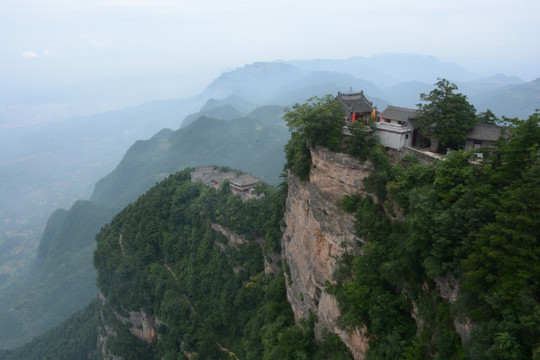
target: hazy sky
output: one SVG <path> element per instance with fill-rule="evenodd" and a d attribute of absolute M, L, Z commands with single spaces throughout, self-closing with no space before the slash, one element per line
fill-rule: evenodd
<path fill-rule="evenodd" d="M 540 76 L 540 0 L 387 0 L 369 1 L 347 0 L 181 0 L 0 0 L 0 92 L 3 102 L 47 101 L 61 95 L 68 101 L 77 87 L 84 83 L 86 91 L 98 95 L 104 84 L 122 82 L 129 85 L 134 95 L 161 98 L 180 97 L 194 94 L 222 71 L 257 61 L 271 61 L 279 59 L 342 58 L 397 52 L 433 55 L 446 62 L 453 61 L 485 76 L 503 71 L 506 75 L 517 75 L 528 81 Z M 65 89 L 71 89 L 71 95 L 66 95 Z M 148 95 L 142 95 L 147 85 Z"/>

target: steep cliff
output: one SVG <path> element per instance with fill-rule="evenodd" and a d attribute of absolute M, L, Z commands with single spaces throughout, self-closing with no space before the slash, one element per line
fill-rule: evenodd
<path fill-rule="evenodd" d="M 290 173 L 287 179 L 289 188 L 284 219 L 286 227 L 282 239 L 282 256 L 290 270 L 287 285 L 287 297 L 293 309 L 296 319 L 307 318 L 312 313 L 316 315 L 318 320 L 315 326 L 315 334 L 320 339 L 325 329 L 339 336 L 356 358 L 362 358 L 367 348 L 367 340 L 359 330 L 349 334 L 337 328 L 336 322 L 339 312 L 336 298 L 326 292 L 327 284 L 332 282 L 332 276 L 336 268 L 336 260 L 346 251 L 357 253 L 363 240 L 357 236 L 354 227 L 354 216 L 341 210 L 338 204 L 345 195 L 355 194 L 366 195 L 363 181 L 371 172 L 373 168 L 369 161 L 362 162 L 346 154 L 335 153 L 321 147 L 311 149 L 312 165 L 309 182 L 302 182 Z"/>
<path fill-rule="evenodd" d="M 243 201 L 225 186 L 218 190 L 190 180 L 189 171 L 183 171 L 172 176 L 157 185 L 121 212 L 100 232 L 94 262 L 98 271 L 99 304 L 98 309 L 98 346 L 103 359 L 126 359 L 199 358 L 282 359 L 295 358 L 326 359 L 338 353 L 340 359 L 350 359 L 348 349 L 334 336 L 325 336 L 320 345 L 314 341 L 313 324 L 305 322 L 297 326 L 285 291 L 285 280 L 278 268 L 279 260 L 268 243 L 280 230 L 285 194 L 265 185 L 265 197 Z"/>

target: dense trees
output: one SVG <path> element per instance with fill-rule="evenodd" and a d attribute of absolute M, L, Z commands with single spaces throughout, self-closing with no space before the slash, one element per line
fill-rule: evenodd
<path fill-rule="evenodd" d="M 474 333 L 480 341 L 469 344 L 477 349 L 484 351 L 492 358 L 501 359 L 505 358 L 522 359 L 533 357 L 540 358 L 540 300 L 540 245 L 539 241 L 540 223 L 540 114 L 536 113 L 525 121 L 513 121 L 515 125 L 508 140 L 501 143 L 496 156 L 490 157 L 485 166 L 485 180 L 483 185 L 487 187 L 486 196 L 481 199 L 481 205 L 491 211 L 492 217 L 486 225 L 472 235 L 472 250 L 463 262 L 466 280 L 464 286 L 465 292 L 474 295 L 469 298 L 469 314 L 473 320 L 479 324 Z"/>
<path fill-rule="evenodd" d="M 490 109 L 487 109 L 487 110 L 478 114 L 477 118 L 477 122 L 481 124 L 497 125 L 500 120 Z"/>
<path fill-rule="evenodd" d="M 417 118 L 420 122 L 423 135 L 430 137 L 434 140 L 438 140 L 440 145 L 444 148 L 458 149 L 463 147 L 466 136 L 473 128 L 477 120 L 475 107 L 468 102 L 466 96 L 460 93 L 456 93 L 457 86 L 445 79 L 439 79 L 435 88 L 428 94 L 424 93 L 420 94 L 421 103 L 418 104 L 419 111 Z"/>
<path fill-rule="evenodd" d="M 289 358 L 314 359 L 351 358 L 343 344 L 331 337 L 323 346 L 318 346 L 314 340 L 312 323 L 306 320 L 305 326 L 297 327 L 285 293 L 284 277 L 264 273 L 264 255 L 275 251 L 281 234 L 280 227 L 287 187 L 277 190 L 265 185 L 258 189 L 266 192 L 264 199 L 244 201 L 231 193 L 227 185 L 218 190 L 190 182 L 189 169 L 171 176 L 157 185 L 117 215 L 99 234 L 94 260 L 98 273 L 98 286 L 108 300 L 100 305 L 107 326 L 112 327 L 118 336 L 109 338 L 107 345 L 111 352 L 124 358 L 155 359 L 199 358 L 229 359 L 226 349 L 242 359 L 278 359 Z M 129 334 L 129 327 L 121 322 L 115 314 L 128 317 L 127 312 L 141 310 L 152 314 L 163 323 L 158 329 L 160 336 L 151 344 L 145 344 Z M 221 234 L 212 229 L 211 223 L 217 223 L 236 233 L 245 234 L 246 243 L 233 245 Z"/>
<path fill-rule="evenodd" d="M 355 212 L 358 233 L 366 242 L 360 255 L 347 254 L 343 259 L 332 289 L 339 300 L 342 313 L 341 322 L 346 328 L 366 325 L 371 338 L 368 359 L 391 358 L 417 359 L 430 357 L 441 359 L 540 359 L 540 277 L 540 249 L 538 237 L 540 233 L 540 114 L 535 113 L 525 121 L 513 120 L 510 137 L 499 140 L 497 149 L 485 153 L 482 162 L 475 161 L 470 152 L 454 151 L 435 166 L 420 165 L 406 158 L 386 172 L 386 196 L 375 203 L 368 197 L 350 196 L 343 200 L 344 209 Z M 438 287 L 452 277 L 462 284 L 457 301 L 441 298 Z M 472 323 L 470 338 L 462 343 L 455 331 L 453 320 Z M 416 324 L 410 322 L 411 312 L 416 320 Z M 397 212 L 406 216 L 398 221 Z"/>
<path fill-rule="evenodd" d="M 284 117 L 291 132 L 291 140 L 286 144 L 285 149 L 287 162 L 285 167 L 302 180 L 308 180 L 311 164 L 311 154 L 309 149 L 316 146 L 322 146 L 332 151 L 349 153 L 364 160 L 378 152 L 382 154 L 382 148 L 373 132 L 375 128 L 375 121 L 364 124 L 358 122 L 348 126 L 351 135 L 345 135 L 342 130 L 345 123 L 344 111 L 339 102 L 330 94 L 323 97 L 313 97 L 303 104 L 296 104 L 291 108 L 287 109 Z"/>
<path fill-rule="evenodd" d="M 323 146 L 331 150 L 337 151 L 340 148 L 342 136 L 342 128 L 344 121 L 343 111 L 340 104 L 329 94 L 324 97 L 316 97 L 310 98 L 304 105 L 296 104 L 291 108 L 286 109 L 284 117 L 291 133 L 291 141 L 285 146 L 287 163 L 286 167 L 291 170 L 294 174 L 306 181 L 309 177 L 309 171 L 311 164 L 311 155 L 308 147 Z"/>
<path fill-rule="evenodd" d="M 344 121 L 344 115 L 340 104 L 336 101 L 332 95 L 326 95 L 324 98 L 316 97 L 310 98 L 305 104 L 295 104 L 291 109 L 287 109 L 284 118 L 293 136 L 297 135 L 301 135 L 309 142 L 310 146 L 323 146 L 331 150 L 338 150 L 340 145 L 340 139 L 342 135 L 342 128 Z"/>

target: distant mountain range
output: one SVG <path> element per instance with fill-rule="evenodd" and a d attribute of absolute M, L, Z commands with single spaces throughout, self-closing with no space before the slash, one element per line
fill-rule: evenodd
<path fill-rule="evenodd" d="M 454 63 L 443 63 L 433 56 L 427 56 L 411 54 L 390 53 L 367 57 L 354 56 L 347 59 L 335 60 L 325 59 L 288 61 L 285 63 L 293 65 L 301 69 L 313 71 L 326 71 L 341 72 L 350 74 L 357 78 L 372 82 L 381 87 L 389 87 L 403 82 L 412 81 L 417 81 L 430 83 L 434 83 L 438 77 L 444 77 L 457 81 L 474 79 L 475 75 L 464 68 Z"/>
<path fill-rule="evenodd" d="M 220 100 L 235 96 L 258 105 L 273 104 L 288 106 L 297 102 L 301 103 L 311 96 L 361 91 L 382 111 L 388 104 L 406 107 L 416 108 L 420 100 L 420 94 L 430 92 L 438 78 L 445 78 L 458 85 L 458 91 L 468 96 L 470 102 L 481 112 L 490 109 L 499 116 L 518 117 L 525 118 L 540 107 L 539 92 L 535 81 L 527 83 L 518 77 L 501 74 L 481 78 L 455 63 L 443 63 L 434 57 L 406 54 L 387 54 L 373 57 L 353 57 L 341 60 L 320 59 L 312 60 L 281 61 L 269 63 L 256 63 L 244 66 L 222 74 L 207 87 L 200 96 L 206 99 L 212 98 Z"/>
<path fill-rule="evenodd" d="M 0 129 L 0 294 L 21 273 L 35 251 L 46 221 L 53 211 L 60 207 L 69 207 L 78 199 L 88 198 L 92 192 L 94 183 L 114 169 L 126 151 L 136 140 L 149 138 L 164 127 L 178 128 L 185 116 L 199 109 L 204 103 L 203 99 L 191 98 L 183 100 L 172 100 L 156 101 L 125 109 L 25 127 Z"/>
<path fill-rule="evenodd" d="M 225 121 L 201 115 L 190 125 L 175 131 L 164 129 L 146 141 L 137 141 L 128 151 L 115 170 L 97 182 L 91 201 L 119 209 L 133 201 L 141 194 L 164 177 L 186 167 L 213 164 L 232 167 L 248 171 L 270 183 L 277 184 L 285 161 L 283 147 L 289 138 L 289 132 L 281 116 L 284 110 L 279 106 L 264 106 L 231 120 Z M 200 113 L 206 114 L 207 110 Z"/>
<path fill-rule="evenodd" d="M 502 115 L 506 115 L 510 117 L 517 117 L 523 119 L 528 117 L 531 113 L 540 108 L 540 78 L 537 78 L 536 80 L 504 88 L 500 90 L 482 94 L 474 98 L 473 101 L 478 109 L 491 109 L 495 114 Z"/>

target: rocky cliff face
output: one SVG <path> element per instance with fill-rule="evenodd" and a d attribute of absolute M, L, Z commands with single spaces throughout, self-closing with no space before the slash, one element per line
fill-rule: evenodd
<path fill-rule="evenodd" d="M 282 255 L 290 270 L 287 286 L 287 296 L 297 320 L 308 317 L 313 312 L 318 320 L 315 326 L 316 336 L 320 338 L 325 329 L 338 335 L 351 351 L 356 359 L 362 359 L 367 349 L 368 341 L 359 330 L 352 333 L 347 333 L 337 328 L 336 321 L 339 315 L 337 299 L 326 292 L 326 284 L 332 282 L 332 275 L 336 267 L 337 259 L 346 251 L 358 252 L 362 241 L 354 232 L 354 215 L 343 212 L 337 204 L 345 194 L 365 194 L 363 179 L 369 175 L 373 166 L 368 162 L 362 162 L 345 154 L 333 153 L 323 148 L 316 148 L 311 150 L 312 158 L 312 166 L 309 182 L 302 182 L 290 174 L 288 180 L 289 190 L 286 205 L 285 222 L 286 226 L 282 240 Z"/>
<path fill-rule="evenodd" d="M 158 319 L 147 313 L 141 307 L 140 311 L 131 311 L 127 312 L 128 317 L 118 314 L 116 311 L 112 310 L 114 317 L 124 325 L 129 327 L 129 332 L 138 339 L 148 344 L 152 343 L 158 335 L 157 332 L 157 326 L 164 323 Z M 100 324 L 98 327 L 98 349 L 100 349 L 102 358 L 106 360 L 122 360 L 122 358 L 114 355 L 109 352 L 107 348 L 107 343 L 110 337 L 116 337 L 117 333 L 107 323 L 104 318 L 104 307 L 108 302 L 107 298 L 98 289 L 98 296 L 101 306 L 99 313 L 100 320 Z"/>

